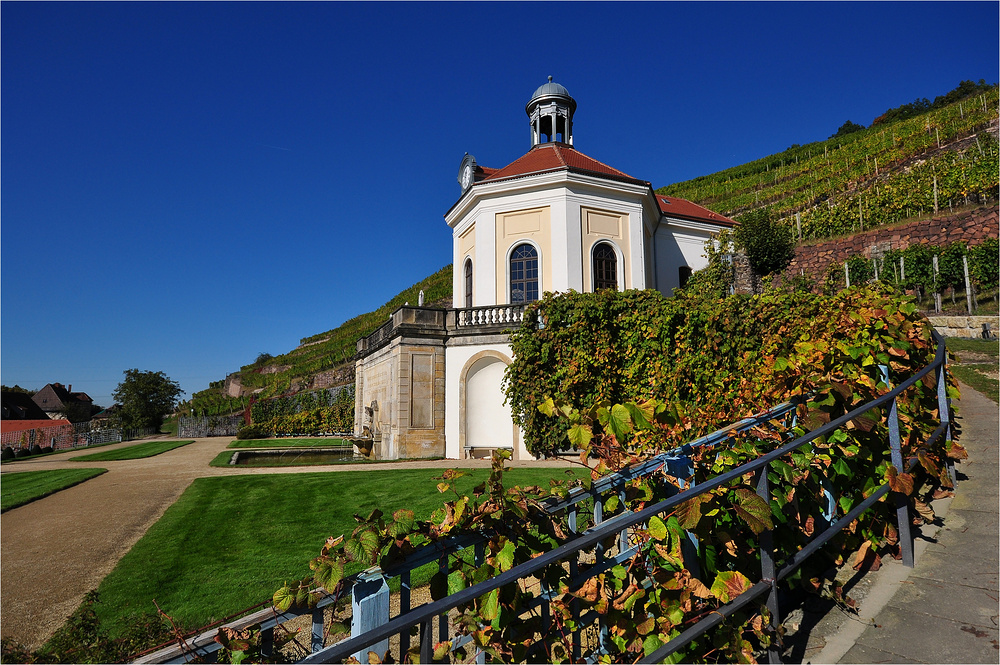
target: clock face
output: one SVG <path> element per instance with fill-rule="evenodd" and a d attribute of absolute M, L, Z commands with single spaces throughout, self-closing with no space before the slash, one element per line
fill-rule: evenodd
<path fill-rule="evenodd" d="M 475 158 L 466 153 L 461 163 L 458 178 L 463 194 L 474 182 L 476 166 Z"/>

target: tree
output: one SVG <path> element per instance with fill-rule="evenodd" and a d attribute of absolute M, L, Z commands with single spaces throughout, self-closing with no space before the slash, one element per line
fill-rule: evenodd
<path fill-rule="evenodd" d="M 35 390 L 31 390 L 23 388 L 16 384 L 12 387 L 4 385 L 0 386 L 0 390 L 3 392 L 10 392 L 26 394 L 32 396 L 39 391 Z"/>
<path fill-rule="evenodd" d="M 141 371 L 137 369 L 129 369 L 124 372 L 125 378 L 117 387 L 113 393 L 113 397 L 120 406 L 119 417 L 124 428 L 159 428 L 165 416 L 173 411 L 182 392 L 178 383 L 170 379 L 163 372 Z"/>
<path fill-rule="evenodd" d="M 100 411 L 100 408 L 88 403 L 80 402 L 71 402 L 64 405 L 63 412 L 67 420 L 73 423 L 88 422 L 95 413 Z"/>
<path fill-rule="evenodd" d="M 855 123 L 848 119 L 838 130 L 836 133 L 828 138 L 835 138 L 866 129 L 865 126 Z"/>
<path fill-rule="evenodd" d="M 783 271 L 794 257 L 795 240 L 790 226 L 773 220 L 770 208 L 765 207 L 746 213 L 738 218 L 740 225 L 734 230 L 734 239 L 737 247 L 745 251 L 751 267 L 760 277 Z"/>

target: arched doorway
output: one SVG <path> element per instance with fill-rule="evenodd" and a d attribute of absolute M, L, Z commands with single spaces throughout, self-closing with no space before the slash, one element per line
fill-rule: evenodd
<path fill-rule="evenodd" d="M 509 361 L 497 352 L 484 351 L 471 358 L 466 365 L 461 381 L 461 415 L 460 442 L 465 456 L 480 456 L 493 449 L 504 448 L 516 452 L 516 428 L 512 420 L 509 408 L 504 405 L 505 396 L 502 389 L 503 374 Z"/>

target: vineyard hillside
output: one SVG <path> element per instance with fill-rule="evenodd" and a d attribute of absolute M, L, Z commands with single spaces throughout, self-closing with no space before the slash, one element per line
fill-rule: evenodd
<path fill-rule="evenodd" d="M 716 212 L 735 218 L 766 205 L 804 241 L 836 237 L 917 217 L 943 209 L 996 201 L 998 194 L 998 86 L 963 82 L 959 87 L 930 103 L 925 99 L 889 110 L 866 127 L 849 122 L 828 140 L 795 146 L 752 162 L 659 189 L 657 193 L 689 199 Z M 303 338 L 297 348 L 276 357 L 264 356 L 196 394 L 183 410 L 209 416 L 244 409 L 250 394 L 263 398 L 353 382 L 353 359 L 357 340 L 384 324 L 390 313 L 405 302 L 416 303 L 421 289 L 428 305 L 449 307 L 452 295 L 452 269 L 450 265 L 405 290 L 374 311 L 356 317 L 329 331 Z"/>
<path fill-rule="evenodd" d="M 794 145 L 786 150 L 736 167 L 658 189 L 660 194 L 685 198 L 735 219 L 748 212 L 767 206 L 803 239 L 824 239 L 898 222 L 944 209 L 996 201 L 998 189 L 998 87 L 984 86 L 975 94 L 937 107 L 914 116 L 888 123 L 881 117 L 869 127 L 806 145 Z M 954 98 L 953 91 L 942 98 Z"/>

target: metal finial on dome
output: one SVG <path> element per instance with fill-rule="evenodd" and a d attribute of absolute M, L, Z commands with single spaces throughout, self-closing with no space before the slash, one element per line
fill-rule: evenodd
<path fill-rule="evenodd" d="M 553 78 L 550 74 L 548 77 L 548 81 L 550 84 L 553 80 Z"/>

